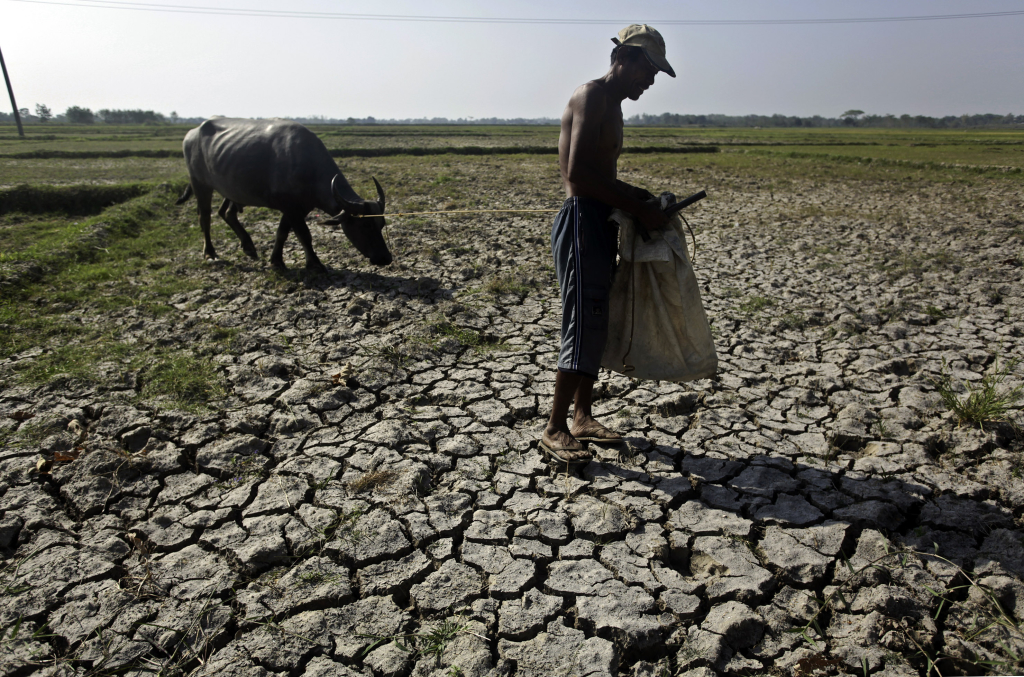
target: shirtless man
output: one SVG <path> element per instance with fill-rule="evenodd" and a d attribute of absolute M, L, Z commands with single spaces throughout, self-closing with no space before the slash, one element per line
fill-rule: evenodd
<path fill-rule="evenodd" d="M 617 249 L 617 231 L 607 220 L 614 207 L 633 214 L 647 230 L 665 227 L 669 219 L 656 207 L 645 202 L 652 194 L 617 179 L 617 161 L 623 145 L 623 117 L 620 103 L 627 98 L 635 101 L 652 85 L 659 70 L 676 77 L 665 57 L 665 44 L 661 35 L 650 26 L 633 24 L 619 32 L 607 75 L 580 86 L 573 94 L 563 114 L 559 141 L 560 170 L 567 198 L 555 220 L 552 235 L 552 249 L 560 287 L 563 312 L 561 342 L 552 411 L 540 444 L 552 459 L 569 463 L 585 462 L 592 457 L 581 442 L 615 443 L 622 437 L 596 421 L 592 414 L 592 395 L 608 333 L 608 299 Z M 567 424 L 568 407 L 575 400 L 572 429 Z"/>

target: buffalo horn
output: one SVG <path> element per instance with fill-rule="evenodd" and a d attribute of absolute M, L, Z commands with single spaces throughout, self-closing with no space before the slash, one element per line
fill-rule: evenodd
<path fill-rule="evenodd" d="M 332 180 L 331 188 L 334 196 L 341 206 L 343 211 L 347 211 L 357 213 L 361 213 L 361 211 L 359 203 L 352 202 L 343 197 L 339 190 L 338 183 L 340 175 L 336 175 Z"/>
<path fill-rule="evenodd" d="M 375 177 L 371 177 L 376 187 L 378 195 L 378 203 L 380 207 L 382 215 L 384 213 L 385 205 L 385 195 L 384 191 L 382 187 Z"/>

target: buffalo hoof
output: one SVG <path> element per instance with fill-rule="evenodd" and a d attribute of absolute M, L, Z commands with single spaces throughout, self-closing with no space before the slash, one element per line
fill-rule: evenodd
<path fill-rule="evenodd" d="M 258 260 L 259 256 L 257 251 L 254 246 L 250 248 L 243 248 L 244 253 L 250 258 L 254 260 Z"/>
<path fill-rule="evenodd" d="M 306 267 L 306 271 L 311 274 L 317 275 L 321 275 L 325 276 L 329 274 L 329 271 L 326 266 L 319 261 L 311 263 L 307 263 Z"/>

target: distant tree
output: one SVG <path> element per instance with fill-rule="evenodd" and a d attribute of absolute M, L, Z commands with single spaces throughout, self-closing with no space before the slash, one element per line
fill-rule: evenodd
<path fill-rule="evenodd" d="M 171 123 L 177 123 L 179 119 L 179 117 L 176 111 L 171 111 L 170 115 L 169 115 Z"/>
<path fill-rule="evenodd" d="M 30 114 L 30 110 L 26 108 L 22 108 L 18 110 L 20 117 L 23 119 L 27 118 Z"/>
<path fill-rule="evenodd" d="M 164 115 L 150 110 L 149 111 L 136 109 L 130 110 L 119 110 L 101 109 L 97 111 L 97 116 L 102 119 L 104 123 L 111 124 L 151 124 L 164 122 Z"/>
<path fill-rule="evenodd" d="M 36 116 L 40 119 L 41 122 L 45 123 L 50 120 L 53 116 L 52 112 L 46 105 L 42 104 L 36 104 L 35 109 Z"/>
<path fill-rule="evenodd" d="M 70 123 L 81 124 L 93 124 L 95 121 L 95 116 L 91 109 L 77 106 L 71 106 L 65 111 L 65 116 Z"/>
<path fill-rule="evenodd" d="M 859 117 L 864 115 L 864 111 L 856 109 L 851 109 L 846 111 L 840 116 L 844 124 L 850 126 L 856 125 Z"/>

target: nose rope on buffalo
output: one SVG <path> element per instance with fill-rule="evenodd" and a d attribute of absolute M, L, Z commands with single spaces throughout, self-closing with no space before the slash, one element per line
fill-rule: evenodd
<path fill-rule="evenodd" d="M 555 213 L 560 211 L 560 209 L 477 209 L 473 210 L 445 210 L 433 211 L 401 212 L 382 215 L 378 215 L 368 214 L 364 215 L 352 214 L 352 218 L 376 218 L 380 216 L 398 217 L 403 216 L 436 215 L 459 214 L 496 213 Z M 680 214 L 680 215 L 690 233 L 693 246 L 693 252 L 690 260 L 695 261 L 697 245 L 694 232 L 688 221 Z M 386 238 L 390 247 L 389 238 Z"/>

